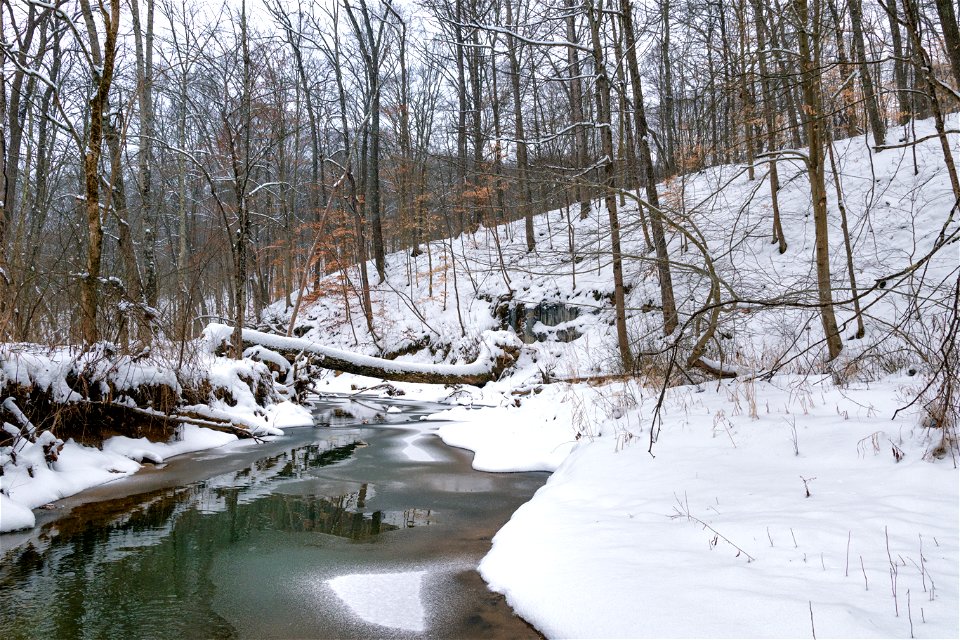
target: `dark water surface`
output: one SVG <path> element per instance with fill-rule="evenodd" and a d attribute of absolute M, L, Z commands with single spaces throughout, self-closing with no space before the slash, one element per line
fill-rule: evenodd
<path fill-rule="evenodd" d="M 39 528 L 30 534 L 0 536 L 0 638 L 225 638 L 536 637 L 536 633 L 510 610 L 501 597 L 488 591 L 474 568 L 489 548 L 491 537 L 544 482 L 547 474 L 485 474 L 470 469 L 470 453 L 446 447 L 432 435 L 419 435 L 408 423 L 437 408 L 369 398 L 360 405 L 339 401 L 341 408 L 372 421 L 384 417 L 387 423 L 363 425 L 351 418 L 334 419 L 331 427 L 291 429 L 282 438 L 257 446 L 237 446 L 178 457 L 161 470 L 149 470 L 60 502 L 55 510 L 38 516 Z M 421 574 L 422 626 L 374 624 L 369 611 L 362 617 L 330 587 L 329 580 L 350 574 Z M 381 606 L 387 613 L 410 602 L 386 593 Z M 396 404 L 403 412 L 386 413 Z"/>

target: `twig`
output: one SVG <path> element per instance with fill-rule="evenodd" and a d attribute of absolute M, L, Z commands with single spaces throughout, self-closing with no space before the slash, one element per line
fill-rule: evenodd
<path fill-rule="evenodd" d="M 895 613 L 896 617 L 899 617 L 899 611 L 897 595 L 897 583 L 898 571 L 897 566 L 893 560 L 890 550 L 889 541 L 888 527 L 885 525 L 885 531 L 886 549 L 890 566 L 890 571 L 891 587 L 895 605 Z"/>
<path fill-rule="evenodd" d="M 922 540 L 922 534 L 918 534 L 920 542 L 920 567 L 924 593 L 928 592 L 927 591 L 926 582 L 925 560 L 923 555 Z"/>
<path fill-rule="evenodd" d="M 890 562 L 891 567 L 895 566 L 894 562 L 893 562 L 891 553 L 890 551 L 888 529 L 885 525 L 885 532 L 886 548 L 889 564 Z"/>
<path fill-rule="evenodd" d="M 845 577 L 849 577 L 849 560 L 850 544 L 852 535 L 852 531 L 848 530 L 848 539 L 846 551 Z"/>
<path fill-rule="evenodd" d="M 813 613 L 812 606 L 812 601 L 808 601 L 809 608 L 810 614 L 811 628 L 813 640 L 816 640 L 816 634 L 815 630 Z"/>
<path fill-rule="evenodd" d="M 908 588 L 907 592 L 908 604 L 908 618 L 910 626 L 910 637 L 913 638 L 915 637 L 914 634 L 912 618 L 911 610 L 910 591 Z"/>
<path fill-rule="evenodd" d="M 860 555 L 860 561 L 863 574 L 865 582 L 865 591 L 869 591 L 867 576 L 866 574 L 864 565 L 862 555 Z"/>
<path fill-rule="evenodd" d="M 899 618 L 899 610 L 897 594 L 897 580 L 898 572 L 896 566 L 891 566 L 890 571 L 891 583 L 891 587 L 894 600 L 895 608 L 895 616 Z"/>
<path fill-rule="evenodd" d="M 684 511 L 674 506 L 675 514 L 669 518 L 674 519 L 680 517 L 685 517 L 688 521 L 692 521 L 698 523 L 704 528 L 715 534 L 716 538 L 721 539 L 738 551 L 737 557 L 741 554 L 745 555 L 750 563 L 757 560 L 751 555 L 738 545 L 709 525 L 691 514 L 689 510 L 689 505 L 687 504 Z M 677 503 L 682 504 L 677 496 Z"/>

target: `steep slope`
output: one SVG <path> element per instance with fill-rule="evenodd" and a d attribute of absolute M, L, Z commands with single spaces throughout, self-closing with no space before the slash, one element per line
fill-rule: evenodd
<path fill-rule="evenodd" d="M 388 256 L 386 280 L 372 288 L 374 336 L 366 329 L 353 276 L 347 286 L 339 273 L 327 277 L 297 318 L 297 334 L 326 345 L 377 355 L 415 354 L 413 360 L 466 361 L 474 354 L 478 334 L 488 329 L 513 328 L 529 342 L 526 362 L 553 376 L 569 377 L 617 373 L 607 215 L 597 202 L 586 221 L 563 209 L 536 217 L 537 252 L 526 253 L 521 221 L 431 243 L 417 258 L 400 251 Z M 822 370 L 822 331 L 818 318 L 813 257 L 813 226 L 808 182 L 798 153 L 781 159 L 780 208 L 789 248 L 782 256 L 771 242 L 771 203 L 765 165 L 758 165 L 757 179 L 749 181 L 744 166 L 732 165 L 711 168 L 661 184 L 662 198 L 673 222 L 669 247 L 683 332 L 663 340 L 654 257 L 646 248 L 636 204 L 628 199 L 621 209 L 629 331 L 635 352 L 652 353 L 671 345 L 688 346 L 704 331 L 710 267 L 714 270 L 723 303 L 716 339 L 708 346 L 708 356 L 746 371 L 772 369 L 796 372 Z M 911 148 L 872 152 L 862 137 L 836 142 L 835 150 L 867 329 L 863 339 L 851 338 L 856 332 L 836 188 L 829 187 L 831 269 L 846 355 L 838 370 L 860 355 L 856 371 L 867 378 L 920 362 L 919 352 L 937 345 L 930 332 L 948 314 L 956 275 L 960 221 L 947 223 L 954 200 L 936 139 Z M 263 314 L 267 324 L 287 324 L 291 311 L 278 301 Z M 953 241 L 925 262 L 919 262 L 942 236 Z M 915 123 L 918 138 L 933 133 L 931 121 Z"/>

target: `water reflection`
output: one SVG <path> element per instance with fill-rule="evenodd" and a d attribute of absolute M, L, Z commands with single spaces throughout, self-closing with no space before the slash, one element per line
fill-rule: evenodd
<path fill-rule="evenodd" d="M 262 447 L 208 452 L 174 462 L 165 477 L 184 483 L 178 487 L 83 505 L 31 535 L 33 539 L 0 557 L 0 638 L 161 638 L 420 637 L 410 626 L 386 627 L 361 616 L 332 590 L 334 578 L 429 571 L 422 584 L 425 633 L 433 637 L 537 637 L 530 627 L 514 616 L 502 597 L 491 594 L 473 568 L 488 549 L 492 535 L 544 482 L 545 474 L 483 474 L 472 471 L 468 454 L 431 447 L 424 437 L 416 442 L 432 454 L 419 459 L 404 455 L 412 432 L 397 425 L 437 410 L 436 405 L 363 400 L 391 426 L 362 429 L 345 418 L 341 428 L 297 431 Z M 375 598 L 375 607 L 387 607 L 385 598 Z M 134 486 L 164 486 L 150 481 Z M 190 481 L 220 473 L 201 483 Z M 357 407 L 335 401 L 355 413 Z"/>
<path fill-rule="evenodd" d="M 362 483 L 357 490 L 333 497 L 277 492 L 285 485 L 315 478 L 313 471 L 351 457 L 358 442 L 314 443 L 262 459 L 244 469 L 181 488 L 79 506 L 70 515 L 44 528 L 36 541 L 7 552 L 0 564 L 0 625 L 4 638 L 51 637 L 232 637 L 235 629 L 210 606 L 216 590 L 209 573 L 218 554 L 269 531 L 271 539 L 286 534 L 324 534 L 366 543 L 384 532 L 433 522 L 431 510 L 415 509 L 392 512 L 366 512 L 365 506 L 375 487 Z"/>

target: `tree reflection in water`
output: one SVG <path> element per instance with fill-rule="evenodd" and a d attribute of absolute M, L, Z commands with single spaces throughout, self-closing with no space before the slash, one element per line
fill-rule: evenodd
<path fill-rule="evenodd" d="M 418 508 L 395 512 L 364 512 L 371 486 L 363 483 L 358 490 L 333 497 L 278 493 L 281 485 L 311 478 L 311 471 L 350 458 L 359 442 L 309 444 L 258 461 L 247 468 L 187 486 L 78 506 L 68 516 L 46 526 L 35 541 L 7 552 L 0 563 L 0 625 L 6 637 L 171 637 L 184 636 L 227 637 L 235 635 L 231 625 L 214 611 L 210 603 L 216 590 L 208 575 L 216 555 L 262 531 L 280 534 L 326 534 L 364 543 L 385 532 L 432 522 L 432 512 Z M 151 628 L 142 628 L 147 619 Z"/>

